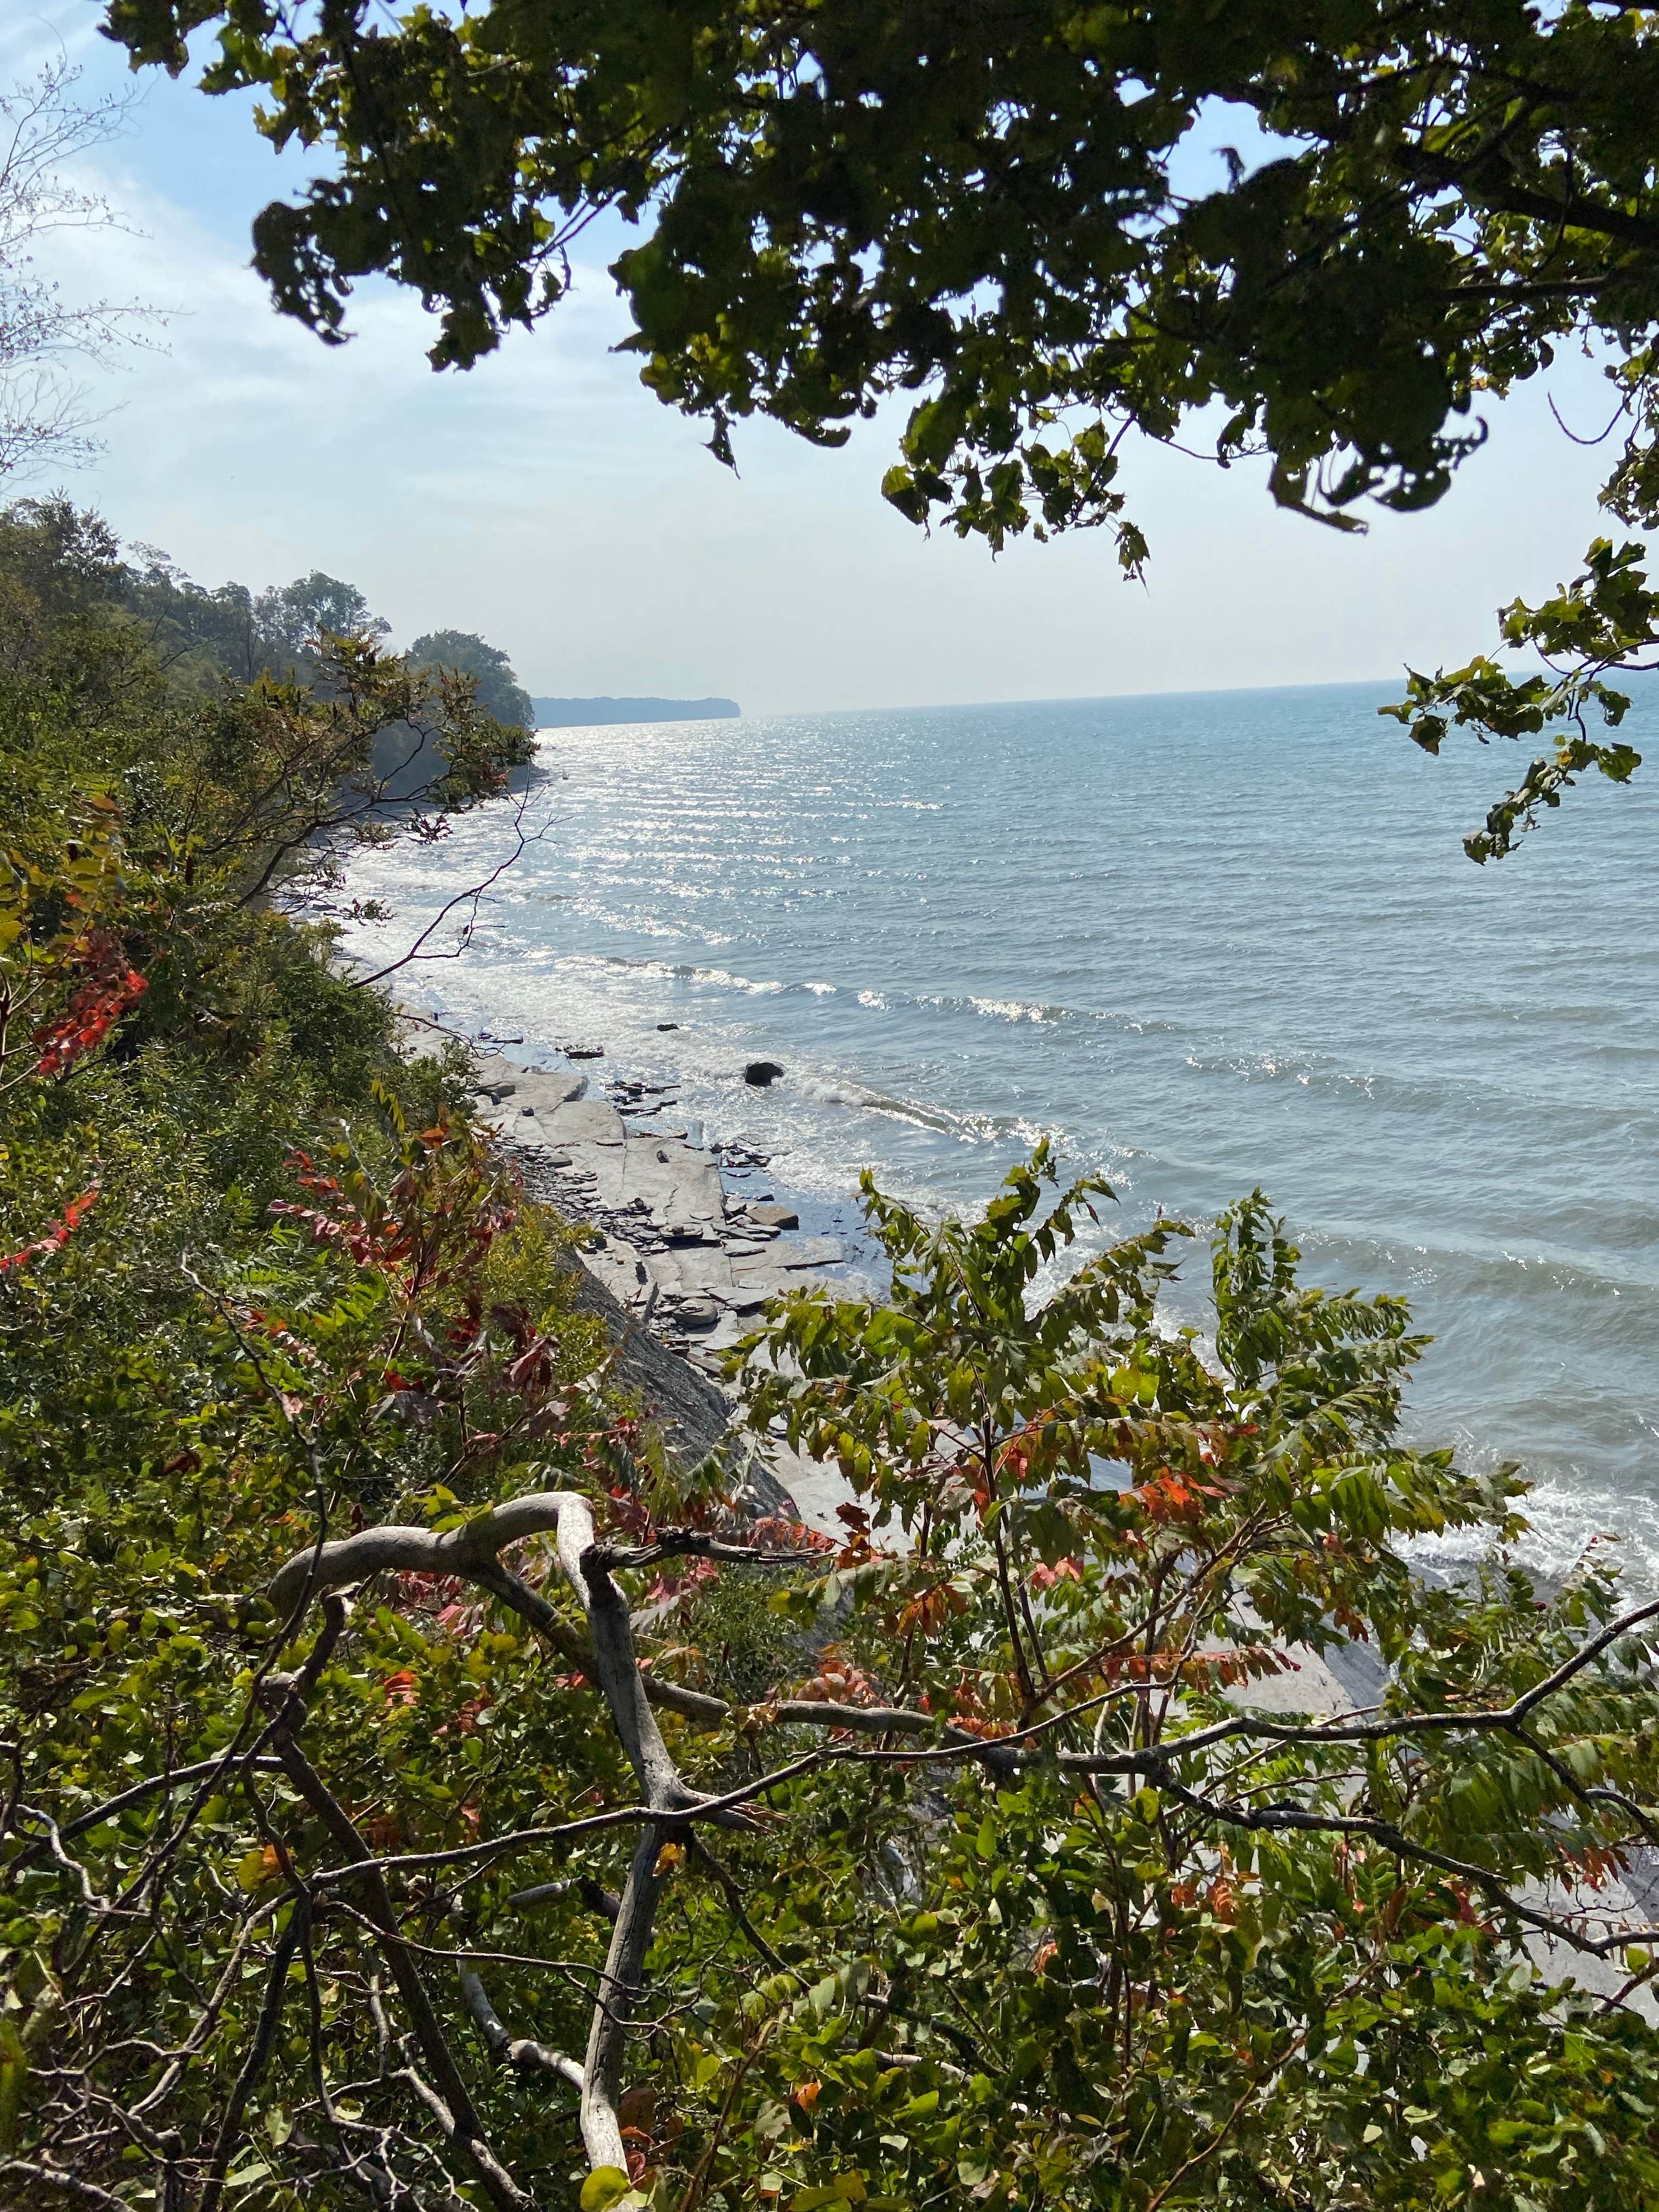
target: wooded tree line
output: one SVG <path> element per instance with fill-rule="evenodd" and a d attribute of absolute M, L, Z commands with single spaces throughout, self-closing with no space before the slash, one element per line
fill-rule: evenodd
<path fill-rule="evenodd" d="M 124 561 L 112 539 L 108 548 L 126 605 L 146 629 L 151 649 L 175 686 L 210 687 L 227 678 L 246 686 L 265 675 L 314 687 L 321 678 L 327 638 L 385 641 L 391 629 L 357 587 L 319 571 L 256 592 L 237 582 L 209 588 L 194 582 L 161 552 L 141 546 Z M 416 672 L 459 674 L 471 680 L 477 707 L 502 725 L 533 731 L 535 713 L 505 653 L 477 635 L 450 628 L 418 635 L 403 657 Z"/>

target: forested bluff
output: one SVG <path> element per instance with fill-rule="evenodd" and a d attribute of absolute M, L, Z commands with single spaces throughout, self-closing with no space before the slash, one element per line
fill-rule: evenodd
<path fill-rule="evenodd" d="M 970 1223 L 930 1223 L 866 1190 L 893 1284 L 882 1300 L 806 1290 L 775 1302 L 733 1365 L 734 1425 L 724 1451 L 681 1465 L 642 1412 L 573 1270 L 583 1230 L 530 1198 L 472 1115 L 465 1049 L 407 1054 L 386 988 L 362 988 L 330 958 L 355 843 L 427 837 L 501 789 L 529 750 L 511 672 L 439 635 L 393 655 L 356 596 L 320 575 L 276 592 L 204 592 L 60 501 L 0 516 L 0 1739 L 3 1753 L 0 2166 L 8 2203 L 132 2207 L 773 2204 L 1106 2206 L 1654 2203 L 1656 2039 L 1634 1881 L 1656 1804 L 1653 1620 L 1595 1559 L 1560 1590 L 1535 1590 L 1503 1550 L 1525 1509 L 1520 1486 L 1400 1442 L 1399 1394 L 1421 1344 L 1398 1301 L 1315 1292 L 1259 1193 L 1217 1224 L 1208 1255 L 1175 1222 L 1109 1246 L 1050 1291 L 1038 1273 L 1107 1202 L 1040 1152 Z M 777 1435 L 847 1482 L 839 1541 L 745 1504 L 744 1452 Z M 1268 1711 L 1255 1693 L 1342 1638 L 1366 1639 L 1389 1671 L 1370 1712 Z M 1409 1571 L 1407 1540 L 1455 1526 L 1489 1532 L 1491 1564 L 1467 1586 L 1431 1586 Z M 1159 1289 L 1181 1255 L 1213 1280 L 1212 1337 L 1158 1328 Z"/>

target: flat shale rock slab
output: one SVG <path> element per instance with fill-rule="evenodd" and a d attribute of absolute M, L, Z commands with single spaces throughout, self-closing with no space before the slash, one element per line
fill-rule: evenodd
<path fill-rule="evenodd" d="M 773 1255 L 781 1265 L 792 1268 L 840 1265 L 846 1255 L 841 1240 L 832 1237 L 808 1237 L 779 1241 Z"/>
<path fill-rule="evenodd" d="M 621 1146 L 625 1141 L 625 1127 L 621 1118 L 609 1104 L 599 1099 L 575 1099 L 560 1105 L 549 1115 L 537 1114 L 549 1134 L 562 1146 L 592 1144 Z"/>
<path fill-rule="evenodd" d="M 520 1106 L 530 1106 L 538 1116 L 553 1114 L 561 1108 L 580 1098 L 585 1087 L 585 1079 L 575 1072 L 531 1071 L 518 1077 L 510 1102 Z"/>

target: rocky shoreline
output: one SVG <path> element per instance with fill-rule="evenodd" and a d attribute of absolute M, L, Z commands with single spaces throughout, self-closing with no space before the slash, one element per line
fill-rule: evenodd
<path fill-rule="evenodd" d="M 770 1157 L 741 1139 L 705 1146 L 700 1128 L 678 1115 L 674 1085 L 614 1077 L 575 1066 L 531 1067 L 495 1052 L 476 1065 L 475 1112 L 510 1152 L 532 1193 L 592 1231 L 582 1261 L 621 1308 L 667 1348 L 714 1375 L 769 1300 L 845 1264 L 849 1254 L 837 1237 L 800 1235 L 798 1208 L 777 1200 L 765 1176 Z"/>
<path fill-rule="evenodd" d="M 801 1232 L 801 1217 L 825 1212 L 775 1188 L 769 1154 L 742 1136 L 705 1144 L 701 1122 L 679 1114 L 676 1085 L 615 1073 L 599 1047 L 564 1047 L 552 1064 L 533 1046 L 512 1057 L 491 1037 L 475 1043 L 473 1113 L 513 1161 L 531 1194 L 591 1234 L 580 1251 L 579 1302 L 601 1313 L 617 1345 L 618 1372 L 686 1465 L 731 1444 L 735 1395 L 725 1382 L 726 1356 L 754 1326 L 769 1299 L 836 1275 L 865 1289 L 855 1237 Z M 851 1495 L 837 1471 L 802 1459 L 777 1437 L 745 1450 L 743 1483 L 761 1510 L 784 1514 L 839 1538 L 844 1532 L 836 1511 Z"/>

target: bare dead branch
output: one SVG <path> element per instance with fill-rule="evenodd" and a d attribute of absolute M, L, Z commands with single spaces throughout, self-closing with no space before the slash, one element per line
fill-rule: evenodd
<path fill-rule="evenodd" d="M 463 1995 L 493 2058 L 523 2069 L 552 2073 L 580 2091 L 583 2087 L 583 2069 L 574 2059 L 532 2040 L 513 2037 L 490 2003 L 481 1980 L 473 1967 L 464 1964 L 458 1973 Z"/>
<path fill-rule="evenodd" d="M 529 794 L 520 798 L 513 819 L 514 842 L 513 851 L 479 881 L 452 896 L 397 959 L 391 961 L 372 973 L 349 979 L 353 988 L 368 988 L 409 965 L 434 960 L 459 958 L 470 945 L 483 898 L 517 862 L 529 844 L 544 838 L 551 823 L 545 823 L 528 834 L 523 827 Z M 444 952 L 428 953 L 422 949 L 452 913 L 465 906 L 469 912 L 453 947 Z"/>

